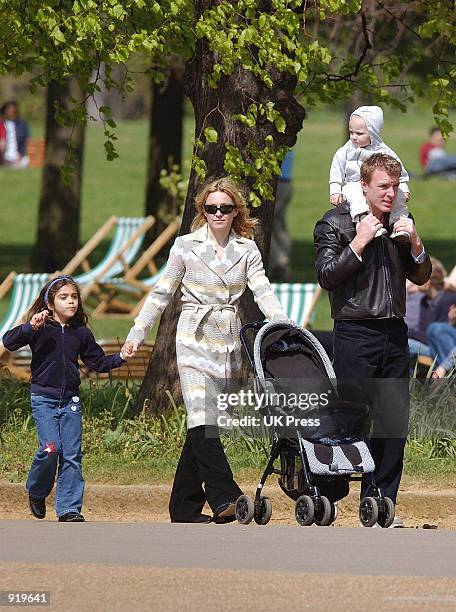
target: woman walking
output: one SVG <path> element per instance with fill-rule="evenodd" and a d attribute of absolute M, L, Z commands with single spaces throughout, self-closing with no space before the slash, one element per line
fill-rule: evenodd
<path fill-rule="evenodd" d="M 192 233 L 178 237 L 171 250 L 165 271 L 149 295 L 127 338 L 124 348 L 126 356 L 133 355 L 180 285 L 182 293 L 182 309 L 177 327 L 176 344 L 177 362 L 184 401 L 187 413 L 188 432 L 176 472 L 169 507 L 171 522 L 209 522 L 224 523 L 234 520 L 234 502 L 242 493 L 234 479 L 218 435 L 216 406 L 218 393 L 224 393 L 232 380 L 238 377 L 241 365 L 239 301 L 247 286 L 252 290 L 255 300 L 267 319 L 288 320 L 265 275 L 261 255 L 252 237 L 256 220 L 250 219 L 247 206 L 236 184 L 226 176 L 205 186 L 195 198 L 196 214 L 191 227 Z M 214 513 L 212 518 L 201 513 L 206 500 Z"/>

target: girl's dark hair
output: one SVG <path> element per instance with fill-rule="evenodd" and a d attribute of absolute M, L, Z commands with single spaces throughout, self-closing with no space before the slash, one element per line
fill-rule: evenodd
<path fill-rule="evenodd" d="M 77 293 L 78 297 L 78 307 L 76 312 L 71 319 L 71 322 L 78 323 L 85 326 L 88 321 L 88 317 L 83 308 L 79 286 L 73 279 L 67 277 L 56 280 L 54 279 L 48 282 L 41 290 L 39 295 L 28 312 L 27 316 L 29 320 L 37 313 L 45 309 L 52 310 L 55 296 L 61 288 L 67 284 L 73 286 Z M 47 299 L 50 306 L 46 303 L 45 298 L 47 291 L 48 293 Z"/>

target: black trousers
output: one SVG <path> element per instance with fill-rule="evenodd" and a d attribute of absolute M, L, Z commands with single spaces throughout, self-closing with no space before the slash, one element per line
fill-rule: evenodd
<path fill-rule="evenodd" d="M 408 428 L 409 408 L 408 380 L 409 374 L 409 354 L 407 336 L 407 327 L 403 319 L 392 319 L 352 320 L 336 321 L 334 327 L 334 367 L 337 379 L 350 379 L 356 383 L 373 409 L 373 425 L 372 436 L 369 441 L 370 448 L 375 464 L 374 478 L 377 485 L 383 489 L 384 494 L 392 499 L 395 504 L 402 474 L 404 451 Z M 366 475 L 361 484 L 361 497 L 372 495 L 373 489 L 370 476 Z"/>
<path fill-rule="evenodd" d="M 234 480 L 233 475 L 220 440 L 218 436 L 218 428 L 206 426 L 199 426 L 188 430 L 175 475 L 169 506 L 170 517 L 172 522 L 191 522 L 199 516 L 206 501 L 208 502 L 213 512 L 223 504 L 234 501 L 243 493 Z"/>

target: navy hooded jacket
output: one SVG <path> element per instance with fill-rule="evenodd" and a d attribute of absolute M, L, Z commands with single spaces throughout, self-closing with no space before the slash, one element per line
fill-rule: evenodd
<path fill-rule="evenodd" d="M 52 320 L 48 320 L 40 329 L 34 330 L 29 322 L 18 326 L 6 332 L 2 340 L 5 348 L 11 351 L 15 351 L 29 344 L 32 352 L 31 373 L 31 392 L 56 399 L 68 399 L 79 394 L 80 378 L 79 373 L 78 358 L 79 356 L 89 369 L 99 372 L 107 372 L 122 365 L 123 361 L 119 354 L 107 356 L 98 344 L 89 328 L 77 322 L 62 325 Z"/>

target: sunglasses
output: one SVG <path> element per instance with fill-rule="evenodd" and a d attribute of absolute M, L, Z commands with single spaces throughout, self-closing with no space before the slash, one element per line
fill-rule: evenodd
<path fill-rule="evenodd" d="M 209 205 L 205 204 L 204 207 L 205 212 L 209 214 L 214 215 L 219 211 L 223 214 L 228 214 L 232 213 L 235 207 L 233 204 L 226 204 L 218 206 L 214 205 Z"/>

